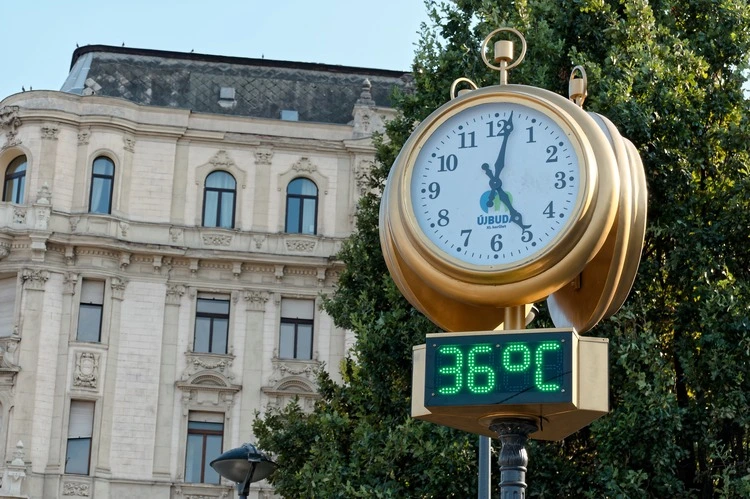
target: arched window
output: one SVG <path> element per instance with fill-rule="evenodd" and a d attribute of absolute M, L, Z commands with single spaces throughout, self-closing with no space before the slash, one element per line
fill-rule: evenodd
<path fill-rule="evenodd" d="M 203 227 L 214 227 L 233 228 L 235 220 L 235 211 L 236 181 L 232 175 L 224 171 L 214 171 L 206 177 L 204 193 Z"/>
<path fill-rule="evenodd" d="M 93 161 L 89 206 L 89 212 L 94 213 L 110 214 L 114 179 L 114 164 L 112 160 L 103 156 L 99 156 Z"/>
<path fill-rule="evenodd" d="M 297 178 L 289 183 L 287 190 L 285 233 L 317 234 L 317 212 L 318 190 L 316 185 L 310 180 L 303 178 Z"/>
<path fill-rule="evenodd" d="M 3 201 L 15 203 L 19 204 L 23 203 L 27 162 L 27 157 L 23 155 L 17 157 L 11 161 L 6 171 L 5 176 L 3 195 Z"/>

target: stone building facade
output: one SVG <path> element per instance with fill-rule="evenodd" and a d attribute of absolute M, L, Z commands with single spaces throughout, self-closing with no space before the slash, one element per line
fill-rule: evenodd
<path fill-rule="evenodd" d="M 206 464 L 218 453 L 251 440 L 254 415 L 297 398 L 309 408 L 316 397 L 315 371 L 324 366 L 336 379 L 339 364 L 354 339 L 319 309 L 321 293 L 331 292 L 342 266 L 334 256 L 353 227 L 355 207 L 375 155 L 371 137 L 393 113 L 388 98 L 393 88 L 408 85 L 401 72 L 221 57 L 98 46 L 78 48 L 62 91 L 35 91 L 11 95 L 0 102 L 0 176 L 4 181 L 0 209 L 0 461 L 4 477 L 0 497 L 168 498 L 191 499 L 235 496 L 230 483 L 219 479 Z M 262 481 L 251 488 L 251 498 L 273 498 L 272 488 Z"/>

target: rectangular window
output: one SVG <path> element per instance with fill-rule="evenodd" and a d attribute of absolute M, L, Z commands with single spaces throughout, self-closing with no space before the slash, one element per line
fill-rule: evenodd
<path fill-rule="evenodd" d="M 15 276 L 6 278 L 0 278 L 0 337 L 7 337 L 12 335 L 14 326 L 14 313 L 17 278 Z"/>
<path fill-rule="evenodd" d="M 279 357 L 285 359 L 291 359 L 308 360 L 312 359 L 312 349 L 314 317 L 314 300 L 294 299 L 282 299 L 281 308 Z"/>
<path fill-rule="evenodd" d="M 218 413 L 189 412 L 186 450 L 185 481 L 191 483 L 199 483 L 220 484 L 220 477 L 210 466 L 210 462 L 221 455 L 223 444 L 223 428 L 224 414 Z"/>
<path fill-rule="evenodd" d="M 77 341 L 90 342 L 101 342 L 101 330 L 104 295 L 104 281 L 100 281 L 83 279 L 81 287 L 81 296 L 79 310 L 77 337 Z"/>
<path fill-rule="evenodd" d="M 65 468 L 65 474 L 75 474 L 88 475 L 89 471 L 94 412 L 94 402 L 72 400 L 70 406 L 70 411 Z"/>
<path fill-rule="evenodd" d="M 194 343 L 193 352 L 208 353 L 227 354 L 228 329 L 229 323 L 229 297 L 225 295 L 219 295 L 207 293 L 199 293 L 196 306 L 196 313 Z"/>

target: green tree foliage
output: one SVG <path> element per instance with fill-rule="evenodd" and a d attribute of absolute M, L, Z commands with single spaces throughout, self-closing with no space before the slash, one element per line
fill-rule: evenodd
<path fill-rule="evenodd" d="M 482 86 L 497 83 L 497 75 L 485 69 L 477 51 L 484 36 L 499 26 L 513 27 L 525 34 L 529 49 L 524 62 L 511 73 L 511 82 L 539 86 L 565 95 L 572 66 L 582 64 L 589 75 L 589 96 L 585 108 L 608 116 L 638 148 L 645 165 L 649 189 L 649 222 L 640 271 L 630 298 L 619 313 L 596 327 L 593 334 L 610 338 L 611 413 L 560 443 L 530 445 L 529 496 L 537 497 L 750 497 L 750 153 L 750 103 L 743 92 L 750 54 L 750 8 L 745 0 L 456 0 L 444 3 L 427 2 L 432 22 L 422 27 L 420 48 L 415 56 L 413 92 L 397 96 L 401 116 L 388 125 L 386 138 L 378 143 L 379 166 L 371 175 L 372 192 L 360 202 L 356 230 L 339 256 L 346 266 L 335 293 L 324 302 L 338 326 L 354 331 L 358 343 L 342 367 L 345 382 L 337 385 L 322 372 L 319 379 L 322 397 L 310 415 L 293 405 L 259 418 L 254 427 L 261 446 L 277 456 L 280 467 L 272 482 L 285 497 L 476 497 L 476 437 L 409 419 L 411 348 L 436 328 L 407 304 L 389 278 L 380 251 L 378 235 L 379 191 L 399 150 L 416 123 L 448 99 L 452 80 L 466 75 Z"/>

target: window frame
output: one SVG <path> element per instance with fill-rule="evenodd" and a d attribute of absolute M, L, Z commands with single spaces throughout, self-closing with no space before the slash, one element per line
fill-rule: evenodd
<path fill-rule="evenodd" d="M 87 476 L 91 476 L 91 465 L 93 449 L 94 449 L 93 442 L 94 430 L 96 411 L 96 401 L 84 399 L 71 399 L 68 408 L 68 429 L 66 433 L 65 458 L 63 465 L 63 473 L 67 475 Z M 70 425 L 73 405 L 77 403 L 86 404 L 91 407 L 90 436 L 86 437 L 70 437 Z M 72 441 L 79 441 L 82 440 L 88 440 L 87 464 L 85 473 L 71 472 L 68 470 L 70 443 Z"/>
<path fill-rule="evenodd" d="M 80 281 L 78 300 L 78 305 L 76 321 L 75 336 L 75 341 L 85 343 L 102 344 L 102 333 L 104 321 L 104 304 L 106 300 L 107 281 L 104 279 L 99 279 L 83 277 Z M 98 308 L 99 312 L 98 337 L 98 340 L 94 341 L 87 339 L 81 339 L 80 332 L 81 310 L 84 306 L 88 309 Z M 102 283 L 101 303 L 83 303 L 83 289 L 86 282 L 92 282 Z"/>
<path fill-rule="evenodd" d="M 231 308 L 231 296 L 227 295 L 221 298 L 220 297 L 225 295 L 216 294 L 214 298 L 207 297 L 208 293 L 198 293 L 196 297 L 192 349 L 192 353 L 204 354 L 227 355 L 229 350 L 229 345 Z M 211 350 L 214 342 L 214 323 L 215 319 L 222 319 L 226 320 L 226 329 L 224 341 L 224 352 L 215 352 Z M 208 342 L 208 351 L 199 351 L 196 349 L 198 330 L 198 322 L 199 318 L 210 319 Z M 226 302 L 227 310 L 226 314 L 211 312 L 203 312 L 199 311 L 200 301 L 215 302 Z"/>
<path fill-rule="evenodd" d="M 282 298 L 280 306 L 279 331 L 278 353 L 279 359 L 286 360 L 309 361 L 313 360 L 315 332 L 315 300 L 306 298 Z M 283 312 L 283 301 L 287 299 L 303 300 L 311 302 L 313 319 L 308 319 L 284 317 Z M 294 331 L 292 357 L 282 357 L 282 324 L 293 325 Z M 300 332 L 299 325 L 306 325 L 310 327 L 310 346 L 309 357 L 303 358 L 299 356 L 298 348 Z"/>
<path fill-rule="evenodd" d="M 116 165 L 114 160 L 108 156 L 104 155 L 97 155 L 91 164 L 91 175 L 89 189 L 88 213 L 108 215 L 112 213 L 113 198 L 115 178 L 116 169 Z M 109 186 L 107 210 L 106 212 L 96 211 L 92 211 L 92 203 L 94 191 L 94 184 L 96 179 L 109 179 Z M 112 168 L 112 174 L 110 175 L 96 173 L 94 169 L 97 161 L 103 159 L 110 163 Z"/>
<path fill-rule="evenodd" d="M 287 184 L 286 194 L 285 215 L 285 232 L 291 234 L 317 235 L 318 228 L 319 194 L 320 190 L 317 184 L 313 180 L 306 177 L 296 177 Z M 313 200 L 315 204 L 313 217 L 314 223 L 314 227 L 313 232 L 305 232 L 303 227 L 305 216 L 305 200 Z M 316 195 L 290 193 L 289 190 L 293 183 L 299 181 L 305 181 L 309 182 L 315 187 Z M 298 200 L 299 206 L 297 224 L 297 229 L 293 231 L 289 231 L 289 211 L 290 203 L 291 199 Z"/>
<path fill-rule="evenodd" d="M 235 228 L 237 205 L 237 179 L 229 172 L 225 170 L 213 170 L 205 177 L 203 185 L 203 205 L 201 223 L 201 227 L 231 229 Z M 214 214 L 218 224 L 222 218 L 222 199 L 224 194 L 231 193 L 233 198 L 231 220 L 231 225 L 228 227 L 220 225 L 216 225 L 206 226 L 206 215 L 207 207 L 206 202 L 208 191 L 217 192 L 216 212 Z M 234 189 L 215 187 L 208 187 L 207 184 L 211 176 L 218 173 L 222 173 L 229 176 L 234 182 Z"/>
<path fill-rule="evenodd" d="M 8 202 L 16 204 L 23 204 L 26 187 L 26 178 L 28 170 L 28 157 L 24 154 L 20 154 L 12 159 L 5 168 L 4 179 L 4 184 L 2 196 L 3 202 Z M 8 193 L 9 181 L 11 184 L 11 189 L 17 191 L 11 193 L 10 200 L 5 200 Z M 16 171 L 9 173 L 12 167 L 17 170 L 20 165 L 25 165 L 22 172 Z"/>
<path fill-rule="evenodd" d="M 206 457 L 207 449 L 207 439 L 211 436 L 219 436 L 221 440 L 219 456 L 223 451 L 225 439 L 226 425 L 223 419 L 225 416 L 221 413 L 217 413 L 217 417 L 222 417 L 222 422 L 214 422 L 198 421 L 190 418 L 196 416 L 192 411 L 188 416 L 185 438 L 185 446 L 184 477 L 185 483 L 196 483 L 214 485 L 219 485 L 221 482 L 221 476 L 217 474 L 218 481 L 214 482 L 206 482 L 205 472 L 208 464 Z M 200 463 L 200 482 L 188 481 L 188 473 L 189 445 L 190 435 L 198 435 L 202 436 Z M 191 424 L 208 424 L 221 425 L 221 430 L 215 430 L 204 428 L 191 428 Z M 214 456 L 211 460 L 215 459 Z"/>

